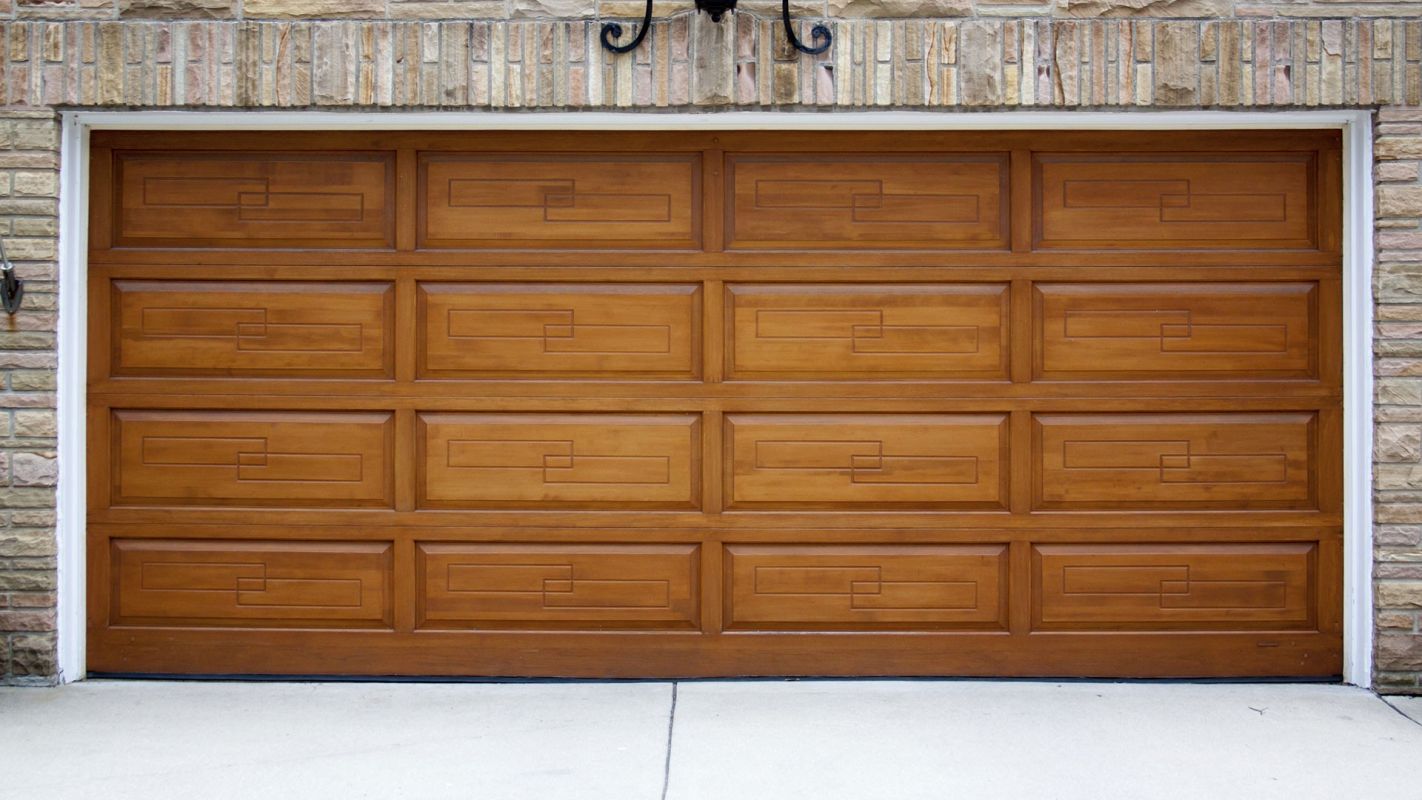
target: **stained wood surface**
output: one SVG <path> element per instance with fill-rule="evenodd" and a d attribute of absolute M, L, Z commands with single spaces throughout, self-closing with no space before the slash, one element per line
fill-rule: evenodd
<path fill-rule="evenodd" d="M 1341 672 L 1341 140 L 1333 132 L 1047 133 L 229 133 L 97 132 L 92 139 L 89 410 L 89 669 L 99 672 L 643 677 L 785 675 L 1327 676 Z"/>

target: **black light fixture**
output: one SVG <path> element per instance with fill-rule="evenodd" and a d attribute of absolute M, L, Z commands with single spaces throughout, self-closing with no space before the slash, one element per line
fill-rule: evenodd
<path fill-rule="evenodd" d="M 785 32 L 789 43 L 800 52 L 811 55 L 816 55 L 827 51 L 832 43 L 832 34 L 825 24 L 817 24 L 810 30 L 814 46 L 807 46 L 797 37 L 791 21 L 789 8 L 790 0 L 782 0 L 782 16 Z M 619 46 L 615 43 L 624 33 L 622 25 L 616 22 L 607 22 L 602 25 L 600 39 L 605 49 L 618 54 L 630 52 L 638 47 L 646 36 L 650 28 L 654 0 L 646 0 L 646 8 L 642 24 L 635 37 L 629 44 Z M 735 9 L 737 0 L 695 0 L 697 11 L 709 13 L 713 22 L 720 22 L 727 11 Z"/>
<path fill-rule="evenodd" d="M 3 238 L 0 238 L 0 304 L 7 313 L 13 316 L 19 311 L 24 293 L 24 283 L 15 275 L 15 269 L 5 252 Z"/>

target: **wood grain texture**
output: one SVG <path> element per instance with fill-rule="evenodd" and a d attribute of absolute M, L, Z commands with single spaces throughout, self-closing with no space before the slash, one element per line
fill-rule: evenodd
<path fill-rule="evenodd" d="M 1304 283 L 1230 284 L 1070 284 L 1036 283 L 1035 288 L 1036 340 L 1036 376 L 1040 379 L 1124 380 L 1191 376 L 1198 379 L 1315 378 L 1319 373 L 1318 286 Z"/>
<path fill-rule="evenodd" d="M 1038 509 L 1075 509 L 1296 508 L 1316 508 L 1316 415 L 1308 413 L 1244 413 L 1188 414 L 1142 413 L 1138 414 L 1036 415 L 1034 436 Z"/>
<path fill-rule="evenodd" d="M 728 375 L 732 380 L 878 378 L 1005 379 L 1008 360 L 1008 293 L 1005 285 L 795 285 L 731 285 L 727 287 Z"/>
<path fill-rule="evenodd" d="M 1006 548 L 1000 545 L 972 546 L 885 546 L 733 545 L 726 548 L 726 616 L 728 630 L 869 630 L 1002 629 L 1005 621 L 1007 578 Z"/>
<path fill-rule="evenodd" d="M 116 281 L 112 290 L 112 371 L 119 375 L 168 375 L 306 377 L 391 377 L 393 366 L 393 286 L 388 283 L 338 283 L 227 281 Z"/>
<path fill-rule="evenodd" d="M 1003 509 L 1007 482 L 1007 431 L 1005 415 L 732 415 L 726 416 L 726 493 L 730 509 L 809 507 L 823 509 L 898 507 L 921 509 Z"/>
<path fill-rule="evenodd" d="M 391 474 L 392 414 L 376 412 L 284 412 L 117 410 L 113 412 L 112 487 L 114 502 L 121 505 L 174 505 L 388 507 L 391 501 Z"/>
<path fill-rule="evenodd" d="M 295 247 L 386 248 L 393 246 L 393 156 L 388 153 L 336 153 L 248 152 L 242 153 L 121 151 L 114 154 L 114 243 L 123 247 L 230 247 L 253 248 Z"/>
<path fill-rule="evenodd" d="M 1162 155 L 1112 154 L 1037 154 L 1035 161 L 1037 248 L 1159 248 L 1297 249 L 1318 247 L 1316 182 L 1318 165 L 1314 154 L 1205 155 L 1188 153 Z"/>
<path fill-rule="evenodd" d="M 165 627 L 226 626 L 332 628 L 388 628 L 392 625 L 393 587 L 391 548 L 388 543 L 269 541 L 201 541 L 130 539 L 113 541 L 110 556 L 114 576 L 111 623 L 119 626 L 142 625 Z"/>
<path fill-rule="evenodd" d="M 1034 630 L 1166 630 L 1313 629 L 1316 624 L 1317 546 L 1310 543 L 1233 544 L 1103 545 L 1050 544 L 1034 547 Z"/>
<path fill-rule="evenodd" d="M 699 155 L 578 156 L 566 153 L 522 154 L 441 153 L 423 155 L 420 160 L 421 246 L 431 248 L 518 248 L 541 249 L 552 247 L 619 249 L 630 247 L 690 248 L 700 246 Z"/>
<path fill-rule="evenodd" d="M 729 200 L 726 204 L 728 245 L 732 249 L 1004 249 L 1008 226 L 1008 172 L 1006 154 L 897 156 L 893 155 L 757 155 L 732 153 L 727 158 Z"/>
<path fill-rule="evenodd" d="M 624 378 L 695 379 L 700 365 L 701 306 L 699 285 L 475 284 L 426 283 L 420 285 L 420 374 L 425 377 Z"/>
<path fill-rule="evenodd" d="M 700 418 L 693 415 L 519 414 L 442 414 L 420 414 L 421 478 L 419 488 L 421 505 L 428 508 L 491 507 L 536 508 L 695 508 L 699 501 L 700 459 Z"/>
<path fill-rule="evenodd" d="M 420 543 L 417 547 L 418 618 L 421 629 L 538 628 L 573 630 L 644 629 L 686 629 L 698 627 L 700 557 L 696 545 L 472 544 Z"/>
<path fill-rule="evenodd" d="M 123 133 L 94 133 L 90 233 L 88 540 L 89 668 L 100 672 L 622 677 L 789 675 L 1336 676 L 1342 664 L 1340 140 L 1337 132 L 647 132 Z"/>

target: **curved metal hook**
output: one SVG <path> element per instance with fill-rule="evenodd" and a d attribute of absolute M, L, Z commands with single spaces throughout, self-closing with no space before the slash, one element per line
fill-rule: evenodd
<path fill-rule="evenodd" d="M 785 32 L 789 43 L 797 50 L 808 55 L 818 55 L 829 49 L 833 41 L 832 32 L 823 24 L 816 24 L 811 30 L 812 40 L 818 44 L 813 47 L 806 46 L 795 34 L 790 15 L 790 0 L 783 0 L 782 14 Z"/>
<path fill-rule="evenodd" d="M 601 29 L 600 36 L 602 46 L 607 50 L 617 54 L 627 53 L 637 48 L 646 36 L 650 28 L 653 9 L 653 0 L 647 0 L 645 13 L 641 27 L 633 41 L 623 47 L 613 43 L 623 35 L 623 27 L 617 22 L 604 23 Z"/>

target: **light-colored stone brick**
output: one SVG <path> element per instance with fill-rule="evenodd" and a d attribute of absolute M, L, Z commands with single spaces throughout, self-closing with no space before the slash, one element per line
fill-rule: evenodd
<path fill-rule="evenodd" d="M 828 0 L 827 9 L 830 16 L 841 18 L 906 18 L 923 17 L 940 18 L 972 15 L 974 9 L 971 0 Z"/>
<path fill-rule="evenodd" d="M 55 486 L 57 477 L 57 460 L 52 454 L 17 452 L 11 457 L 10 478 L 15 486 Z"/>
<path fill-rule="evenodd" d="M 235 16 L 239 0 L 119 0 L 119 12 L 123 17 L 146 18 L 203 18 L 207 19 L 228 18 Z"/>
<path fill-rule="evenodd" d="M 1410 425 L 1385 425 L 1376 426 L 1374 442 L 1374 459 L 1383 462 L 1415 462 L 1422 461 L 1422 426 Z"/>
<path fill-rule="evenodd" d="M 1422 186 L 1388 186 L 1379 186 L 1376 193 L 1376 212 L 1379 216 L 1392 217 L 1415 217 L 1422 216 Z"/>
<path fill-rule="evenodd" d="M 1057 0 L 1058 8 L 1065 14 L 1082 17 L 1123 17 L 1198 18 L 1231 16 L 1234 0 Z"/>
<path fill-rule="evenodd" d="M 325 19 L 345 17 L 384 17 L 386 4 L 381 0 L 243 0 L 243 15 L 248 18 L 304 18 Z"/>
<path fill-rule="evenodd" d="M 1422 581 L 1383 581 L 1378 586 L 1376 596 L 1376 603 L 1381 608 L 1422 608 Z"/>

